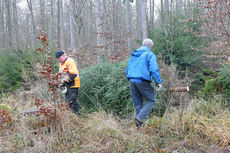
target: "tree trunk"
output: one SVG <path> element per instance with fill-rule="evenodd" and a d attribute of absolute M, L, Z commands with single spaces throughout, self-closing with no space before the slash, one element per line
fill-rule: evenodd
<path fill-rule="evenodd" d="M 49 36 L 51 39 L 51 44 L 52 46 L 56 46 L 55 42 L 53 38 L 55 37 L 55 33 L 54 22 L 54 4 L 53 0 L 50 0 L 50 10 L 49 25 Z"/>
<path fill-rule="evenodd" d="M 7 28 L 7 32 L 8 38 L 7 40 L 9 44 L 7 44 L 8 49 L 9 48 L 12 48 L 13 46 L 12 47 L 13 43 L 12 44 L 13 40 L 12 33 L 12 29 L 11 14 L 12 16 L 11 7 L 11 1 L 6 1 L 5 6 L 6 4 L 7 16 L 6 14 L 7 21 L 6 19 L 7 23 L 6 21 Z"/>
<path fill-rule="evenodd" d="M 116 31 L 118 28 L 118 13 L 117 0 L 112 0 L 112 11 L 113 9 L 112 18 L 113 24 L 112 22 L 113 30 L 114 31 Z"/>
<path fill-rule="evenodd" d="M 61 11 L 62 7 L 61 4 L 62 6 L 62 0 L 58 0 L 57 3 L 57 8 L 58 6 L 57 11 L 57 41 L 58 39 L 57 45 L 59 49 L 63 47 L 62 40 L 63 39 L 62 36 L 62 26 L 63 22 L 62 24 L 62 18 L 60 17 L 62 17 L 61 13 L 63 12 Z"/>
<path fill-rule="evenodd" d="M 32 21 L 33 31 L 34 37 L 36 33 L 35 23 L 34 18 L 33 8 L 32 1 L 33 0 L 27 0 L 27 4 L 30 11 Z"/>
<path fill-rule="evenodd" d="M 152 20 L 151 18 L 152 22 L 152 27 L 153 31 L 154 29 L 155 25 L 154 27 L 155 21 L 154 22 L 155 18 L 155 0 L 152 0 Z"/>
<path fill-rule="evenodd" d="M 6 45 L 5 38 L 6 40 L 5 35 L 5 21 L 4 16 L 5 10 L 5 6 L 4 2 L 6 1 L 0 1 L 0 5 L 1 3 L 0 8 L 1 8 L 0 12 L 0 16 L 1 20 L 0 18 L 1 23 L 0 30 L 1 30 L 0 37 L 1 35 L 0 39 L 0 43 L 3 49 L 4 47 L 5 49 L 5 43 Z"/>
<path fill-rule="evenodd" d="M 129 0 L 126 0 L 125 4 L 126 2 L 126 21 L 125 19 L 126 23 L 126 30 L 128 34 L 127 36 L 128 46 L 128 50 L 132 49 L 131 48 L 131 39 L 130 39 L 132 28 L 131 17 L 131 13 L 130 15 L 131 11 L 131 6 L 129 2 Z"/>
<path fill-rule="evenodd" d="M 70 34 L 70 47 L 73 48 L 75 47 L 75 42 L 74 31 L 74 27 L 73 16 L 71 12 L 69 12 L 69 20 Z M 70 5 L 68 6 L 73 6 L 73 3 L 70 1 L 69 0 Z M 72 9 L 73 9 L 72 12 L 74 10 L 74 6 Z"/>
<path fill-rule="evenodd" d="M 141 41 L 143 37 L 142 36 L 142 29 L 141 16 L 142 2 L 143 1 L 137 0 L 136 3 L 136 16 L 137 14 L 136 19 L 136 29 L 137 33 L 136 31 L 137 37 L 136 35 L 137 40 L 140 40 Z"/>
<path fill-rule="evenodd" d="M 168 0 L 164 0 L 164 14 L 166 23 L 169 23 L 169 1 Z"/>
<path fill-rule="evenodd" d="M 89 23 L 90 27 L 90 31 L 89 34 L 90 32 L 89 37 L 90 35 L 89 39 L 91 44 L 93 44 L 94 41 L 92 40 L 94 40 L 93 35 L 93 27 L 94 29 L 93 24 L 90 24 Z M 94 1 L 90 0 L 90 19 L 91 23 L 93 22 L 93 2 Z"/>
<path fill-rule="evenodd" d="M 101 2 L 100 0 L 96 0 L 95 3 L 96 23 L 97 36 L 97 40 L 98 54 L 99 54 L 98 59 L 99 61 L 100 54 L 102 54 L 103 41 L 102 36 L 102 23 L 101 16 L 102 18 L 101 6 Z"/>
<path fill-rule="evenodd" d="M 40 26 L 41 30 L 45 31 L 45 22 L 44 21 L 45 17 L 44 13 L 45 15 L 45 7 L 44 9 L 45 5 L 45 1 L 44 0 L 40 0 L 40 4 L 39 2 L 40 6 L 40 17 L 39 22 L 40 20 Z"/>
<path fill-rule="evenodd" d="M 16 4 L 16 0 L 14 0 L 13 3 L 13 9 L 14 13 L 13 11 L 14 15 L 14 29 L 15 35 L 14 33 L 15 37 L 15 45 L 13 46 L 17 46 L 15 47 L 20 48 L 19 45 L 20 45 L 19 40 L 19 30 L 18 17 L 18 13 Z"/>
<path fill-rule="evenodd" d="M 160 7 L 161 5 L 160 13 L 160 17 L 161 25 L 165 24 L 163 23 L 164 21 L 164 0 L 161 0 Z"/>
<path fill-rule="evenodd" d="M 150 11 L 149 15 L 150 13 L 150 31 L 153 31 L 154 27 L 154 9 L 155 11 L 154 7 L 155 3 L 154 5 L 154 0 L 149 0 L 150 4 L 149 2 Z"/>
<path fill-rule="evenodd" d="M 143 1 L 141 12 L 141 19 L 142 31 L 143 35 L 142 36 L 142 40 L 146 39 L 148 37 L 147 24 L 147 0 L 143 0 L 142 3 Z"/>
<path fill-rule="evenodd" d="M 63 15 L 63 0 L 60 0 L 60 32 L 61 40 L 60 38 L 61 42 L 60 41 L 61 45 L 60 43 L 61 48 L 65 47 L 64 44 L 64 37 L 63 32 L 64 28 Z"/>

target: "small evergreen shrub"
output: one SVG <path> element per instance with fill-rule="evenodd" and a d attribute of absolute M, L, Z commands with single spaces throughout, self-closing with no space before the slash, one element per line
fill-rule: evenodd
<path fill-rule="evenodd" d="M 197 85 L 196 89 L 199 89 L 197 93 L 198 97 L 202 97 L 205 99 L 209 99 L 209 98 L 214 96 L 217 94 L 221 94 L 225 97 L 226 101 L 224 104 L 225 105 L 230 105 L 229 101 L 230 97 L 230 75 L 230 70 L 229 66 L 223 65 L 219 70 L 219 72 L 208 70 L 203 71 L 203 74 L 196 75 L 195 78 L 195 79 L 192 84 L 193 86 Z M 199 84 L 200 83 L 203 85 L 199 86 Z"/>
<path fill-rule="evenodd" d="M 4 91 L 9 91 L 13 89 L 17 88 L 22 80 L 21 76 L 20 75 L 21 70 L 22 72 L 22 68 L 20 62 L 20 58 L 14 55 L 10 55 L 5 52 L 4 51 L 0 57 L 0 89 Z"/>
<path fill-rule="evenodd" d="M 14 51 L 11 53 L 6 52 L 8 51 L 3 51 L 0 57 L 0 90 L 3 91 L 11 91 L 19 87 L 19 86 L 24 80 L 24 78 L 22 77 L 22 73 L 23 69 L 25 74 L 26 73 L 27 76 L 32 77 L 34 76 L 34 71 L 31 62 L 33 60 L 35 60 L 37 55 L 31 50 L 21 51 L 23 50 L 16 50 L 18 51 Z"/>

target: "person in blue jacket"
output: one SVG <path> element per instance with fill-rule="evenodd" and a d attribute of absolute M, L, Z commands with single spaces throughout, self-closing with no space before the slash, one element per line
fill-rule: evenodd
<path fill-rule="evenodd" d="M 136 115 L 135 122 L 137 127 L 141 127 L 153 108 L 155 103 L 155 96 L 154 89 L 151 83 L 153 78 L 155 83 L 159 90 L 162 86 L 162 80 L 160 76 L 157 63 L 156 58 L 154 54 L 151 50 L 153 46 L 154 45 L 152 40 L 150 39 L 145 39 L 142 43 L 142 47 L 141 47 L 137 49 L 132 52 L 130 57 L 125 72 L 126 70 L 126 74 L 127 80 L 131 81 L 130 82 L 130 88 L 132 99 L 136 113 Z M 146 102 L 147 103 L 143 104 L 143 100 L 145 98 Z"/>

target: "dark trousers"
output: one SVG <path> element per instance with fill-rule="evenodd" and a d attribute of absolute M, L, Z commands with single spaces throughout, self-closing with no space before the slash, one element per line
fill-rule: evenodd
<path fill-rule="evenodd" d="M 67 94 L 66 92 L 65 97 L 66 101 L 71 109 L 75 114 L 80 115 L 79 112 L 79 107 L 77 101 L 78 92 L 79 88 L 68 88 L 67 90 Z"/>
<path fill-rule="evenodd" d="M 134 107 L 136 111 L 136 118 L 142 121 L 144 121 L 150 113 L 152 110 L 154 106 L 155 102 L 155 95 L 153 85 L 152 87 L 151 82 L 130 82 L 130 88 L 132 99 L 134 106 Z M 144 103 L 144 99 L 146 100 L 145 105 Z"/>

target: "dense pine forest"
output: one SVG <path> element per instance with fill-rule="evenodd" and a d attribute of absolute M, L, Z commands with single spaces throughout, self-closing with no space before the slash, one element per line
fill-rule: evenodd
<path fill-rule="evenodd" d="M 0 117 L 0 153 L 29 152 L 40 153 L 47 152 L 112 153 L 121 153 L 125 152 L 144 153 L 230 153 L 230 34 L 230 0 L 91 0 L 0 0 Z M 152 39 L 154 44 L 151 51 L 155 54 L 163 84 L 162 90 L 155 90 L 156 102 L 150 115 L 141 128 L 137 128 L 134 122 L 135 112 L 125 71 L 131 52 L 140 47 L 145 38 Z M 80 86 L 77 101 L 80 107 L 80 117 L 70 111 L 59 88 L 59 65 L 54 53 L 58 50 L 64 50 L 68 56 L 76 60 L 79 72 Z"/>

